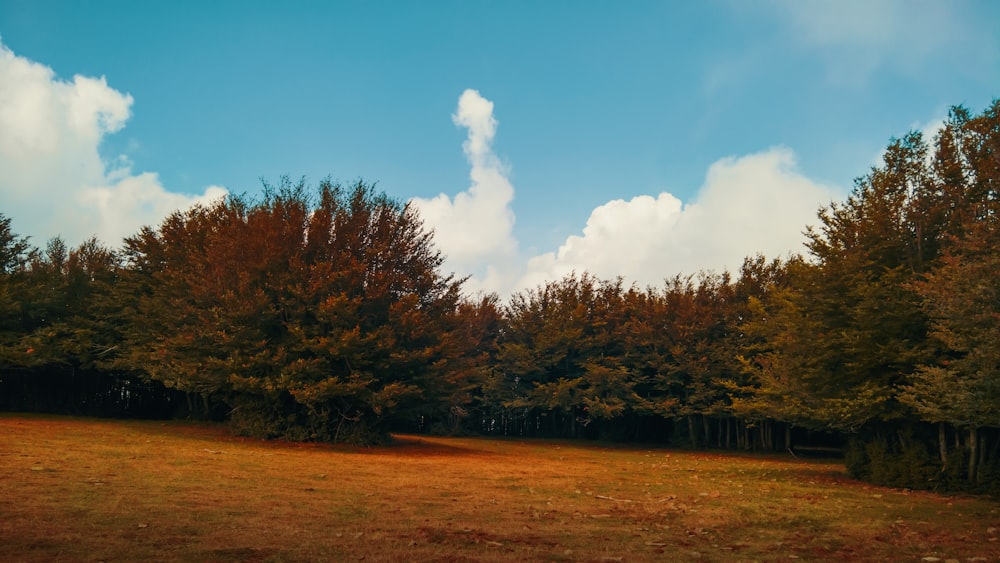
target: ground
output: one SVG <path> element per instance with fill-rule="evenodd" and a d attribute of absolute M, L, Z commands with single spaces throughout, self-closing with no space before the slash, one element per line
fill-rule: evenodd
<path fill-rule="evenodd" d="M 796 460 L 790 456 L 711 453 L 582 442 L 397 436 L 392 446 L 371 449 L 234 438 L 223 427 L 174 422 L 116 421 L 0 414 L 0 561 L 315 561 L 320 560 L 451 561 L 566 560 L 570 561 L 743 560 L 1000 561 L 1000 503 L 989 499 L 880 488 L 849 480 L 838 461 Z"/>

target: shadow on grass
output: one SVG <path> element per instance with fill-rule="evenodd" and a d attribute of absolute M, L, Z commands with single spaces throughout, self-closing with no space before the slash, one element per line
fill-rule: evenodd
<path fill-rule="evenodd" d="M 451 443 L 443 443 L 441 439 L 434 437 L 414 435 L 393 434 L 390 442 L 387 445 L 371 449 L 398 453 L 410 453 L 422 456 L 448 456 L 461 457 L 473 455 L 477 456 L 490 453 L 484 450 Z"/>

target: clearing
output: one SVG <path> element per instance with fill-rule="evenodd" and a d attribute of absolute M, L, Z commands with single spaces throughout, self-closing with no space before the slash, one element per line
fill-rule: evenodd
<path fill-rule="evenodd" d="M 223 427 L 179 422 L 117 421 L 0 413 L 0 561 L 314 561 L 318 560 L 439 561 L 568 560 L 574 561 L 733 560 L 821 560 L 1000 561 L 1000 503 L 986 498 L 941 495 L 875 487 L 847 479 L 839 462 L 798 460 L 787 457 L 698 452 L 580 442 L 400 436 L 392 446 L 371 449 L 234 438 Z"/>

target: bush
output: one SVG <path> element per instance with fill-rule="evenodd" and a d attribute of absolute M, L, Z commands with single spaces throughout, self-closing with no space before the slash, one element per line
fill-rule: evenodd
<path fill-rule="evenodd" d="M 232 432 L 236 435 L 267 439 L 281 438 L 292 439 L 304 439 L 304 433 L 301 429 L 301 425 L 296 414 L 287 412 L 278 401 L 269 401 L 262 398 L 250 395 L 237 396 L 233 403 L 228 422 Z"/>
<path fill-rule="evenodd" d="M 279 438 L 294 441 L 336 442 L 368 446 L 388 443 L 389 435 L 384 425 L 373 426 L 360 418 L 346 418 L 333 415 L 326 411 L 312 412 L 286 394 L 276 400 L 252 395 L 241 395 L 233 400 L 234 407 L 230 413 L 229 424 L 231 431 L 237 435 L 267 439 Z"/>

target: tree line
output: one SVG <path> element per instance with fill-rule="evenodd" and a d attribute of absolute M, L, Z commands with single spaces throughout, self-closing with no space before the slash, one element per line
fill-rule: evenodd
<path fill-rule="evenodd" d="M 388 197 L 361 181 L 347 187 L 324 180 L 316 189 L 285 179 L 256 199 L 234 196 L 172 214 L 156 227 L 145 227 L 116 250 L 92 239 L 71 250 L 57 237 L 40 250 L 12 231 L 10 218 L 0 217 L 0 408 L 118 416 L 192 416 L 225 419 L 240 435 L 378 444 L 396 430 L 669 442 L 699 447 L 784 451 L 803 444 L 847 444 L 846 462 L 851 474 L 874 482 L 917 488 L 1000 491 L 1000 206 L 1000 101 L 977 115 L 957 106 L 933 140 L 914 132 L 889 143 L 880 164 L 858 179 L 848 199 L 819 209 L 816 226 L 806 230 L 806 255 L 775 259 L 748 257 L 737 271 L 678 276 L 644 289 L 580 272 L 516 294 L 505 304 L 495 295 L 465 296 L 462 280 L 442 272 L 443 259 L 413 208 Z"/>

